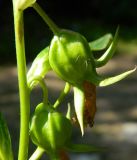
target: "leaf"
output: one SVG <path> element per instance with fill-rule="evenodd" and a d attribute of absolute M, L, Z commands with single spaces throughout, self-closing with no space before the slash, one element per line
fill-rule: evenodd
<path fill-rule="evenodd" d="M 7 125 L 1 113 L 0 114 L 0 160 L 13 160 L 13 156 L 11 144 L 11 140 Z"/>
<path fill-rule="evenodd" d="M 91 51 L 98 51 L 106 49 L 109 45 L 112 40 L 112 36 L 109 32 L 108 34 L 106 34 L 100 38 L 98 38 L 98 39 L 91 42 L 89 42 L 89 44 Z"/>
<path fill-rule="evenodd" d="M 104 148 L 98 147 L 92 145 L 84 144 L 68 144 L 70 145 L 66 145 L 68 146 L 66 147 L 68 151 L 73 152 L 82 152 L 80 153 L 87 152 L 100 152 L 104 150 Z"/>

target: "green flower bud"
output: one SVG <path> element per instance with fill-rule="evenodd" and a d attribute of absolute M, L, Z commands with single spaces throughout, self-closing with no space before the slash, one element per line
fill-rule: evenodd
<path fill-rule="evenodd" d="M 0 160 L 13 160 L 13 155 L 12 151 L 11 142 L 10 136 L 7 125 L 1 113 L 0 114 Z"/>
<path fill-rule="evenodd" d="M 61 29 L 59 33 L 52 38 L 54 39 L 52 39 L 49 51 L 49 61 L 52 68 L 62 79 L 72 84 L 80 84 L 84 81 L 86 74 L 88 74 L 90 70 L 90 74 L 91 73 L 94 67 L 94 60 L 89 46 L 87 41 L 86 40 L 83 36 L 76 32 Z"/>
<path fill-rule="evenodd" d="M 49 62 L 51 66 L 51 67 L 59 77 L 60 77 L 65 81 L 66 81 L 75 86 L 79 86 L 83 84 L 84 81 L 88 81 L 98 86 L 104 86 L 112 84 L 126 77 L 132 73 L 136 70 L 136 68 L 114 77 L 108 77 L 110 78 L 103 77 L 97 74 L 96 69 L 96 68 L 100 67 L 104 65 L 110 60 L 114 53 L 118 40 L 119 27 L 118 27 L 112 42 L 106 51 L 100 58 L 96 60 L 93 56 L 90 46 L 91 44 L 95 50 L 95 48 L 100 50 L 101 48 L 106 47 L 105 45 L 109 43 L 111 37 L 110 35 L 102 38 L 93 43 L 89 44 L 88 43 L 84 37 L 78 33 L 72 31 L 61 29 L 58 33 L 54 35 L 53 39 L 52 39 L 49 51 Z M 104 44 L 102 41 L 102 39 L 107 41 Z"/>
<path fill-rule="evenodd" d="M 52 68 L 58 76 L 62 78 L 65 81 L 73 85 L 74 87 L 74 97 L 75 109 L 78 121 L 81 129 L 82 135 L 84 134 L 84 118 L 85 102 L 86 100 L 83 89 L 83 85 L 86 81 L 94 85 L 95 86 L 105 86 L 110 85 L 119 81 L 123 79 L 132 73 L 136 70 L 136 68 L 121 74 L 117 76 L 111 77 L 103 77 L 99 75 L 96 71 L 96 68 L 103 66 L 110 60 L 113 55 L 115 51 L 118 40 L 119 27 L 118 27 L 115 34 L 114 38 L 109 47 L 107 45 L 111 40 L 112 36 L 111 35 L 107 35 L 104 37 L 89 44 L 88 43 L 84 37 L 78 33 L 72 31 L 60 29 L 58 33 L 54 35 L 53 39 L 52 39 L 49 51 L 49 62 Z M 106 52 L 98 59 L 95 59 L 92 54 L 91 49 L 94 50 L 100 50 L 104 48 L 107 48 Z M 88 122 L 92 122 L 94 118 L 95 112 L 95 108 L 94 106 L 88 109 L 87 111 L 89 112 L 94 111 L 91 115 L 88 113 Z M 89 119 L 91 116 L 91 120 Z"/>
<path fill-rule="evenodd" d="M 44 48 L 38 55 L 37 55 L 32 64 L 27 74 L 27 81 L 29 85 L 31 81 L 37 77 L 39 77 L 44 78 L 44 77 L 49 70 L 51 70 L 51 67 L 49 63 L 49 58 L 48 54 L 49 50 L 49 47 Z"/>
<path fill-rule="evenodd" d="M 42 103 L 37 106 L 33 117 L 31 122 L 30 131 L 30 135 L 33 142 L 35 144 L 40 147 L 44 148 L 47 152 L 53 152 L 64 147 L 65 145 L 70 139 L 72 131 L 72 126 L 70 120 L 68 119 L 60 113 L 54 111 L 48 108 L 51 106 L 47 105 L 46 106 Z"/>

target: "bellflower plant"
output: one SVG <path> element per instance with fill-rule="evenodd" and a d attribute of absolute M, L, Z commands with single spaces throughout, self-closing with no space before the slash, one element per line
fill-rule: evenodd
<path fill-rule="evenodd" d="M 14 25 L 15 31 L 16 54 L 17 60 L 18 77 L 20 101 L 20 134 L 19 145 L 18 160 L 37 160 L 41 158 L 44 153 L 45 153 L 49 156 L 51 160 L 69 160 L 68 152 L 98 152 L 102 151 L 102 148 L 87 144 L 74 144 L 72 140 L 73 128 L 74 123 L 72 123 L 71 109 L 69 103 L 66 115 L 60 113 L 57 109 L 69 92 L 72 86 L 74 93 L 74 104 L 76 115 L 75 119 L 79 124 L 83 136 L 84 132 L 84 128 L 88 126 L 92 127 L 94 123 L 94 118 L 96 111 L 96 86 L 106 86 L 117 82 L 125 78 L 136 70 L 135 68 L 113 77 L 103 77 L 97 73 L 96 69 L 105 65 L 112 57 L 116 49 L 118 38 L 119 28 L 118 26 L 114 38 L 111 34 L 107 34 L 100 38 L 89 43 L 84 36 L 77 32 L 60 28 L 49 18 L 45 12 L 36 2 L 36 0 L 13 0 Z M 41 17 L 46 23 L 54 34 L 49 46 L 46 46 L 35 58 L 28 72 L 27 72 L 25 51 L 24 34 L 24 18 L 23 13 L 28 7 L 32 7 Z M 0 113 L 0 160 L 12 160 L 14 159 L 9 131 L 3 116 Z M 50 102 L 48 96 L 48 89 L 44 80 L 45 76 L 51 70 L 61 79 L 66 82 L 65 86 L 55 103 Z M 41 103 L 36 106 L 32 118 L 30 118 L 30 96 L 31 92 L 38 84 L 43 92 L 43 98 Z M 32 141 L 37 148 L 29 159 L 28 157 L 29 139 Z M 104 54 L 100 58 L 96 59 L 94 56 L 93 51 L 99 51 L 101 50 L 105 50 Z"/>

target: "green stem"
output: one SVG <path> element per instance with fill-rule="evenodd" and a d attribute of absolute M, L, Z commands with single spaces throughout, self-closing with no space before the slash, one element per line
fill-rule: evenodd
<path fill-rule="evenodd" d="M 24 32 L 23 15 L 23 11 L 21 11 L 17 9 L 15 4 L 13 4 L 14 10 L 14 23 L 15 33 L 16 51 L 17 62 L 18 76 L 19 87 L 20 103 L 20 134 L 19 151 L 18 160 L 27 160 L 28 156 L 29 134 L 29 125 L 30 107 L 30 102 L 29 89 L 27 85 L 26 68 L 25 50 L 24 39 Z"/>
<path fill-rule="evenodd" d="M 38 147 L 30 158 L 29 160 L 39 160 L 45 151 L 45 150 L 39 147 Z"/>
<path fill-rule="evenodd" d="M 59 97 L 56 101 L 53 106 L 55 108 L 57 108 L 60 103 L 64 100 L 65 96 L 69 93 L 71 86 L 70 84 L 66 82 L 64 89 L 61 93 Z"/>
<path fill-rule="evenodd" d="M 47 87 L 43 79 L 39 76 L 35 77 L 32 81 L 30 81 L 28 85 L 31 91 L 34 87 L 35 85 L 36 80 L 37 82 L 38 80 L 38 82 L 40 85 L 43 91 L 43 101 L 46 105 L 48 102 L 48 92 Z"/>
<path fill-rule="evenodd" d="M 48 16 L 42 8 L 36 3 L 35 2 L 32 6 L 36 11 L 42 18 L 47 24 L 55 35 L 57 35 L 58 34 L 60 29 L 58 27 Z"/>

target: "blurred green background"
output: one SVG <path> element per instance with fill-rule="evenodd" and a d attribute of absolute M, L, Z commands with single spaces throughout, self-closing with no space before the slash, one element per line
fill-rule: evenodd
<path fill-rule="evenodd" d="M 79 32 L 85 36 L 89 41 L 93 40 L 108 32 L 114 33 L 116 28 L 119 23 L 120 27 L 120 38 L 121 42 L 120 49 L 128 50 L 133 53 L 136 48 L 137 40 L 137 1 L 133 0 L 120 0 L 122 1 L 114 0 L 74 0 L 65 1 L 57 0 L 59 1 L 51 0 L 38 0 L 39 4 L 41 4 L 48 14 L 60 27 L 65 28 L 72 29 Z M 25 27 L 25 41 L 26 49 L 27 61 L 31 61 L 40 50 L 49 44 L 52 37 L 52 33 L 47 26 L 35 12 L 31 8 L 26 10 L 24 15 Z M 15 52 L 14 35 L 13 22 L 12 5 L 12 1 L 6 0 L 0 0 L 0 61 L 1 64 L 8 63 L 16 63 Z M 128 47 L 126 46 L 128 41 Z"/>

